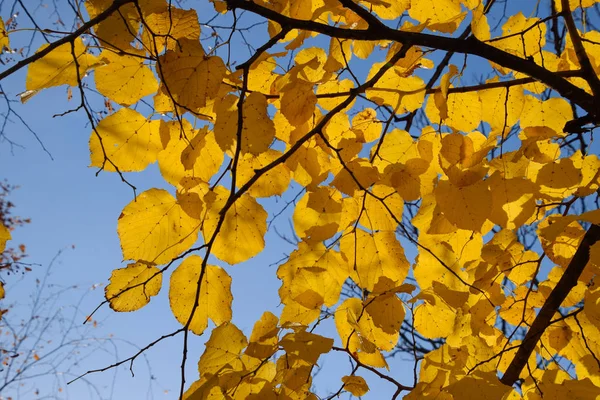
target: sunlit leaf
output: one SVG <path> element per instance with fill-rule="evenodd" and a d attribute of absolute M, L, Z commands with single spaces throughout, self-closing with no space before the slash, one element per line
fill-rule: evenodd
<path fill-rule="evenodd" d="M 209 318 L 217 325 L 231 321 L 231 309 L 232 297 L 230 289 L 231 279 L 224 269 L 218 267 L 204 264 L 201 257 L 193 255 L 185 259 L 175 270 L 171 276 L 169 291 L 169 297 L 171 309 L 176 319 L 184 326 L 188 326 L 191 331 L 198 335 L 202 334 L 207 327 Z"/>
<path fill-rule="evenodd" d="M 137 262 L 139 263 L 129 264 L 127 267 L 113 270 L 111 275 L 110 282 L 105 289 L 105 295 L 111 307 L 116 311 L 134 311 L 141 308 L 150 302 L 150 297 L 157 295 L 160 290 L 162 283 L 162 274 L 157 267 Z"/>

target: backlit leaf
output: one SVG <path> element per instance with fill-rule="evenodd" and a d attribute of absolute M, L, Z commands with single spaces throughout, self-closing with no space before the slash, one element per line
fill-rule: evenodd
<path fill-rule="evenodd" d="M 230 289 L 231 279 L 225 270 L 217 266 L 204 265 L 201 257 L 193 255 L 185 259 L 175 270 L 171 276 L 169 291 L 169 297 L 171 309 L 176 319 L 183 325 L 189 324 L 189 329 L 197 335 L 202 334 L 207 327 L 209 318 L 217 325 L 231 321 L 231 309 L 232 297 Z"/>
<path fill-rule="evenodd" d="M 204 352 L 199 360 L 198 367 L 201 376 L 213 374 L 224 368 L 238 369 L 241 364 L 240 356 L 242 351 L 248 343 L 246 338 L 242 332 L 234 325 L 228 322 L 224 322 L 212 331 L 210 338 L 206 343 Z"/>
<path fill-rule="evenodd" d="M 153 73 L 149 67 L 143 63 L 144 59 L 130 55 L 118 55 L 112 51 L 104 50 L 99 57 L 104 65 L 97 68 L 94 73 L 96 87 L 100 93 L 119 104 L 127 106 L 133 104 L 158 90 L 158 83 Z"/>
<path fill-rule="evenodd" d="M 76 38 L 72 43 L 67 43 L 58 47 L 42 58 L 32 63 L 28 69 L 26 83 L 26 90 L 31 91 L 36 91 L 47 88 L 66 84 L 75 87 L 78 83 L 78 78 L 83 79 L 87 71 L 97 63 L 96 57 L 87 53 L 87 48 L 83 43 L 82 38 Z M 49 46 L 45 44 L 38 49 L 39 51 Z"/>
<path fill-rule="evenodd" d="M 150 164 L 156 161 L 159 153 L 162 149 L 160 130 L 161 121 L 155 120 L 148 120 L 138 112 L 127 108 L 121 108 L 116 113 L 102 119 L 91 134 L 89 145 L 91 156 L 91 166 L 101 168 L 108 171 L 115 171 L 117 167 L 120 172 L 139 171 L 144 169 Z"/>
<path fill-rule="evenodd" d="M 112 309 L 116 311 L 125 312 L 134 311 L 141 308 L 150 302 L 150 297 L 157 295 L 161 288 L 162 282 L 162 274 L 157 267 L 137 262 L 139 263 L 129 264 L 127 267 L 113 270 L 111 275 L 110 282 L 105 289 L 105 295 Z"/>
<path fill-rule="evenodd" d="M 165 190 L 157 189 L 151 189 L 140 194 L 135 201 L 128 204 L 123 210 L 119 218 L 117 230 L 120 237 L 124 260 L 141 260 L 157 264 L 165 263 L 189 248 L 196 242 L 199 225 L 197 221 L 185 213 L 174 197 Z"/>

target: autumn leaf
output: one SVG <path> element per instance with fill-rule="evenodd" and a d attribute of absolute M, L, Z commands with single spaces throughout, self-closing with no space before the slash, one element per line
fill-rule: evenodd
<path fill-rule="evenodd" d="M 177 320 L 196 334 L 201 335 L 207 327 L 209 318 L 217 325 L 231 320 L 231 308 L 232 296 L 230 291 L 231 279 L 224 269 L 219 267 L 205 264 L 199 256 L 188 256 L 176 269 L 170 277 L 169 298 L 172 312 Z"/>

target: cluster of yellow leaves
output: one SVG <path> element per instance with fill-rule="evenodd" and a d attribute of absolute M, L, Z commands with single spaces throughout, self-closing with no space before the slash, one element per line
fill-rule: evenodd
<path fill-rule="evenodd" d="M 444 338 L 445 344 L 424 357 L 417 385 L 407 398 L 465 399 L 478 392 L 495 399 L 518 396 L 496 380 L 497 371 L 504 372 L 513 356 L 516 342 L 508 342 L 497 321 L 515 326 L 530 325 L 576 251 L 584 231 L 579 221 L 600 223 L 598 211 L 578 216 L 545 215 L 571 196 L 586 197 L 598 191 L 599 157 L 578 151 L 566 156 L 559 144 L 565 123 L 574 118 L 570 104 L 562 98 L 540 99 L 540 83 L 501 87 L 495 77 L 476 90 L 459 90 L 462 72 L 451 64 L 435 90 L 427 95 L 425 81 L 414 73 L 418 68 L 435 66 L 418 47 L 411 47 L 397 63 L 389 62 L 399 44 L 331 39 L 328 49 L 302 46 L 310 34 L 293 30 L 282 41 L 288 43 L 281 53 L 262 52 L 250 66 L 234 72 L 217 54 L 202 47 L 196 11 L 170 8 L 163 0 L 140 0 L 135 8 L 131 3 L 93 28 L 104 49 L 97 55 L 78 37 L 30 65 L 25 89 L 32 91 L 65 84 L 76 86 L 92 70 L 97 91 L 122 108 L 98 122 L 90 136 L 91 165 L 108 171 L 137 172 L 156 162 L 170 189 L 148 189 L 123 209 L 117 227 L 126 267 L 114 270 L 105 295 L 113 310 L 134 311 L 146 305 L 161 290 L 164 272 L 170 268 L 169 299 L 174 317 L 198 336 L 207 329 L 209 318 L 215 325 L 199 363 L 200 379 L 190 387 L 184 398 L 317 399 L 311 391 L 311 374 L 320 356 L 330 351 L 335 340 L 312 333 L 308 326 L 318 319 L 324 306 L 332 309 L 340 347 L 363 366 L 387 368 L 385 354 L 395 348 L 408 308 L 416 330 L 423 338 Z M 572 393 L 600 385 L 597 362 L 600 315 L 600 291 L 591 285 L 600 270 L 600 247 L 594 246 L 590 264 L 563 306 L 586 305 L 576 321 L 567 318 L 546 331 L 530 363 L 534 371 L 521 386 L 524 397 L 536 399 L 537 381 L 544 382 L 544 393 Z M 265 312 L 248 339 L 232 322 L 231 278 L 223 267 L 208 264 L 209 254 L 228 264 L 240 264 L 264 250 L 268 214 L 257 198 L 284 195 L 292 181 L 306 188 L 291 217 L 299 246 L 277 270 L 283 307 L 280 318 Z M 514 56 L 526 58 L 553 69 L 574 69 L 571 43 L 560 56 L 545 53 L 545 22 L 518 14 L 507 19 L 500 37 L 492 38 L 480 2 L 473 0 L 363 1 L 380 18 L 393 20 L 406 13 L 421 25 L 404 24 L 401 29 L 416 32 L 426 29 L 450 34 L 471 11 L 475 36 Z M 432 125 L 423 127 L 418 137 L 383 123 L 380 110 L 356 105 L 355 82 L 336 75 L 354 57 L 366 59 L 378 48 L 387 51 L 386 61 L 373 63 L 366 80 L 380 76 L 365 92 L 367 101 L 400 114 L 422 109 Z M 364 19 L 333 1 L 278 1 L 264 4 L 278 13 L 301 20 L 335 20 L 340 27 L 366 28 Z M 540 255 L 520 244 L 515 231 L 534 223 L 545 254 L 556 266 L 534 291 L 531 287 L 542 262 Z M 396 232 L 403 220 L 405 202 L 420 203 L 411 223 L 417 230 L 418 256 L 411 266 Z M 536 355 L 549 360 L 558 354 L 576 365 L 576 381 L 557 369 L 535 369 Z M 354 374 L 342 377 L 343 388 L 357 397 L 370 390 L 364 379 Z M 343 285 L 351 281 L 364 295 L 339 301 Z M 153 103 L 156 114 L 144 115 L 130 107 L 144 98 Z M 108 0 L 86 1 L 89 16 L 97 15 L 110 4 Z M 289 72 L 280 72 L 277 62 L 297 49 Z M 517 123 L 519 145 L 504 149 L 506 137 Z M 187 255 L 198 241 L 205 256 Z M 269 33 L 275 36 L 281 27 L 270 20 Z M 404 282 L 411 273 L 419 289 Z M 224 2 L 214 1 L 217 11 L 224 12 Z M 492 65 L 502 76 L 512 71 Z M 220 182 L 224 172 L 232 184 Z"/>

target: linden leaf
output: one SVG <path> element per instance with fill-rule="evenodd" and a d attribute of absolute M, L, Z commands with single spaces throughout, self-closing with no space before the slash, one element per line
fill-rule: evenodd
<path fill-rule="evenodd" d="M 267 113 L 267 100 L 265 96 L 257 92 L 253 92 L 245 98 L 243 105 L 243 122 L 241 136 L 241 149 L 242 153 L 249 153 L 257 155 L 266 151 L 269 147 L 275 137 L 275 127 L 273 122 L 269 117 Z M 216 140 L 224 151 L 230 151 L 234 152 L 238 134 L 238 120 L 239 116 L 238 112 L 239 98 L 233 95 L 228 95 L 223 100 L 218 102 L 216 107 L 217 121 L 215 125 Z"/>
<path fill-rule="evenodd" d="M 160 130 L 161 121 L 156 120 L 152 121 L 148 120 L 138 112 L 127 108 L 121 108 L 115 113 L 101 120 L 91 134 L 89 143 L 91 162 L 90 166 L 114 172 L 118 168 L 120 172 L 141 171 L 150 164 L 156 161 L 159 153 L 162 149 Z"/>
<path fill-rule="evenodd" d="M 212 331 L 210 338 L 205 345 L 205 350 L 198 363 L 198 368 L 201 376 L 205 376 L 214 374 L 225 369 L 229 369 L 238 370 L 242 368 L 242 362 L 240 358 L 243 349 L 247 346 L 248 342 L 242 331 L 238 329 L 235 325 L 225 321 Z"/>
<path fill-rule="evenodd" d="M 169 9 L 162 12 L 151 13 L 145 18 L 144 29 L 142 40 L 145 45 L 145 48 L 156 54 L 160 54 L 166 49 L 173 50 L 177 45 L 177 40 L 182 39 L 198 40 L 200 36 L 200 27 L 197 14 L 195 10 L 184 10 L 174 7 L 170 7 Z"/>
<path fill-rule="evenodd" d="M 144 58 L 127 55 L 119 55 L 112 51 L 104 50 L 99 57 L 105 64 L 97 68 L 94 74 L 96 87 L 99 92 L 113 101 L 119 104 L 126 106 L 133 104 L 158 90 L 158 83 L 153 73 L 149 67 L 143 63 Z"/>
<path fill-rule="evenodd" d="M 540 193 L 547 196 L 552 199 L 563 199 L 573 194 L 579 187 L 583 176 L 581 170 L 576 167 L 571 159 L 563 158 L 555 162 L 544 165 L 539 171 L 537 177 L 536 182 L 540 187 Z"/>
<path fill-rule="evenodd" d="M 4 252 L 4 251 L 6 247 L 6 242 L 11 239 L 11 236 L 10 231 L 6 226 L 1 223 L 0 224 L 0 253 Z"/>
<path fill-rule="evenodd" d="M 489 400 L 500 400 L 505 399 L 507 394 L 512 391 L 512 388 L 503 384 L 497 379 L 495 371 L 493 372 L 479 372 L 471 376 L 467 376 L 443 389 L 453 395 L 455 399 L 462 399 L 471 397 L 476 393 L 485 393 L 485 398 Z"/>
<path fill-rule="evenodd" d="M 277 195 L 282 195 L 287 189 L 290 184 L 291 178 L 291 172 L 286 164 L 281 163 L 276 166 L 265 173 L 251 186 L 248 192 L 252 197 L 269 197 Z M 282 152 L 272 149 L 266 151 L 256 156 L 250 153 L 244 154 L 238 161 L 236 185 L 240 188 L 255 175 L 256 171 L 265 167 L 282 156 Z"/>
<path fill-rule="evenodd" d="M 208 100 L 215 98 L 219 91 L 223 79 L 226 73 L 226 68 L 222 58 L 215 56 L 207 57 L 197 41 L 181 40 L 184 44 L 176 47 L 177 51 L 169 50 L 160 59 L 161 67 L 160 71 L 162 80 L 168 88 L 170 94 L 178 104 L 192 110 L 196 110 L 205 106 Z"/>
<path fill-rule="evenodd" d="M 429 29 L 436 30 L 447 33 L 450 33 L 454 31 L 464 16 L 461 9 L 460 2 L 453 0 L 421 0 L 411 3 L 409 10 L 409 16 L 418 21 L 426 24 Z"/>
<path fill-rule="evenodd" d="M 424 100 L 425 94 L 425 84 L 423 80 L 416 76 L 405 76 L 401 68 L 396 67 L 387 70 L 379 80 L 375 84 L 372 89 L 366 89 L 367 97 L 378 104 L 385 104 L 390 106 L 398 113 L 411 112 L 420 108 Z M 367 79 L 372 78 L 382 67 L 385 63 L 374 63 L 370 71 Z"/>
<path fill-rule="evenodd" d="M 257 358 L 262 360 L 270 357 L 277 351 L 279 342 L 278 335 L 280 329 L 278 326 L 278 318 L 273 314 L 269 312 L 265 312 L 255 324 L 253 328 L 245 354 L 251 357 Z"/>
<path fill-rule="evenodd" d="M 4 49 L 6 49 L 10 48 L 10 43 L 7 31 L 6 30 L 4 22 L 2 18 L 0 16 L 0 52 L 3 52 Z"/>
<path fill-rule="evenodd" d="M 432 291 L 428 290 L 427 292 L 421 292 L 420 297 L 425 299 L 425 302 L 417 306 L 414 311 L 414 325 L 416 330 L 425 337 L 432 339 L 441 337 L 444 338 L 450 335 L 454 331 L 455 311 Z"/>
<path fill-rule="evenodd" d="M 480 232 L 490 213 L 490 205 L 492 202 L 492 195 L 488 188 L 487 181 L 481 181 L 472 185 L 461 187 L 453 185 L 450 181 L 441 180 L 436 189 L 436 199 L 437 203 L 447 219 L 459 228 Z"/>
<path fill-rule="evenodd" d="M 371 291 L 382 276 L 398 284 L 402 283 L 408 274 L 409 270 L 409 264 L 404 255 L 404 251 L 393 231 L 383 231 L 370 233 L 358 228 L 345 233 L 341 240 L 340 248 L 345 257 L 354 269 L 356 276 L 352 277 L 361 288 Z"/>
<path fill-rule="evenodd" d="M 106 18 L 102 20 L 94 27 L 95 36 L 99 38 L 103 44 L 118 50 L 130 47 L 130 43 L 134 40 L 139 29 L 140 23 L 139 16 L 134 4 L 125 4 L 120 7 L 118 12 L 114 12 Z M 112 5 L 113 0 L 87 0 L 84 4 L 90 18 L 94 18 Z"/>
<path fill-rule="evenodd" d="M 340 81 L 336 79 L 317 85 L 317 95 L 333 95 L 339 92 L 340 96 L 330 97 L 319 97 L 318 104 L 326 110 L 331 110 L 336 107 L 344 101 L 345 101 L 348 96 L 347 94 L 350 89 L 354 88 L 354 83 L 348 79 L 344 79 Z"/>
<path fill-rule="evenodd" d="M 348 264 L 343 258 L 340 253 L 333 250 L 329 250 L 320 242 L 314 243 L 300 242 L 298 248 L 290 256 L 288 261 L 280 266 L 277 272 L 278 278 L 282 280 L 282 285 L 279 291 L 281 300 L 285 305 L 293 301 L 309 309 L 319 309 L 323 305 L 331 307 L 338 302 L 342 286 L 349 276 L 351 271 Z"/>
<path fill-rule="evenodd" d="M 295 208 L 293 217 L 294 227 L 298 236 L 306 240 L 315 241 L 320 241 L 328 239 L 338 231 L 341 212 L 341 195 L 336 190 L 325 187 L 318 187 L 313 191 L 307 192 L 298 203 Z"/>
<path fill-rule="evenodd" d="M 36 91 L 47 88 L 67 84 L 71 86 L 79 85 L 78 78 L 83 79 L 85 73 L 97 63 L 97 57 L 87 53 L 87 48 L 83 43 L 82 39 L 78 36 L 72 43 L 67 43 L 59 46 L 45 56 L 29 65 L 25 86 L 27 91 Z M 38 50 L 38 52 L 46 48 L 49 44 L 44 44 Z M 77 65 L 74 58 L 74 57 L 77 59 Z M 78 70 L 74 67 L 78 65 Z"/>
<path fill-rule="evenodd" d="M 532 96 L 526 96 L 521 114 L 520 121 L 521 130 L 530 127 L 543 127 L 551 129 L 557 135 L 562 136 L 564 127 L 567 122 L 573 119 L 573 112 L 571 106 L 565 99 L 559 98 L 552 98 L 542 101 Z"/>
<path fill-rule="evenodd" d="M 435 98 L 443 96 L 441 92 L 437 92 L 433 95 L 430 95 L 425 108 L 425 112 L 427 116 L 432 123 L 440 123 L 448 126 L 460 131 L 469 132 L 477 128 L 481 122 L 482 118 L 482 103 L 477 92 L 457 93 L 450 93 L 446 101 L 447 109 L 447 118 L 443 119 L 439 110 L 436 106 L 436 103 L 440 103 L 444 100 L 435 101 Z"/>
<path fill-rule="evenodd" d="M 210 241 L 218 226 L 219 231 L 212 247 L 212 253 L 221 260 L 231 264 L 236 264 L 247 260 L 255 256 L 262 251 L 265 245 L 264 236 L 267 229 L 267 213 L 261 205 L 251 196 L 244 194 L 229 208 L 221 225 L 219 227 L 220 211 L 227 201 L 230 192 L 221 186 L 217 186 L 215 190 L 216 198 L 210 206 L 209 213 L 203 224 L 202 231 L 206 241 Z"/>
<path fill-rule="evenodd" d="M 341 378 L 344 385 L 344 389 L 352 394 L 357 397 L 364 396 L 369 390 L 367 383 L 364 378 L 357 376 L 345 376 Z"/>
<path fill-rule="evenodd" d="M 546 25 L 537 18 L 526 18 L 521 11 L 508 19 L 502 28 L 502 37 L 507 37 L 502 39 L 491 42 L 492 45 L 508 52 L 524 58 L 532 56 L 540 52 L 545 45 L 546 41 Z"/>
<path fill-rule="evenodd" d="M 342 346 L 346 348 L 360 361 L 365 364 L 376 367 L 388 367 L 385 359 L 375 345 L 365 335 L 369 330 L 372 325 L 368 323 L 363 323 L 362 330 L 360 324 L 360 317 L 363 313 L 363 309 L 362 302 L 357 298 L 348 298 L 336 310 L 334 316 L 337 330 L 341 340 Z"/>
<path fill-rule="evenodd" d="M 118 222 L 117 231 L 119 235 L 124 259 L 141 260 L 156 264 L 160 264 L 168 262 L 175 257 L 192 246 L 197 241 L 198 221 L 184 212 L 174 197 L 165 190 L 157 189 L 151 189 L 140 194 L 137 199 L 127 205 L 123 210 Z"/>
<path fill-rule="evenodd" d="M 205 127 L 195 131 L 189 122 L 183 118 L 181 125 L 178 121 L 172 121 L 165 123 L 161 126 L 161 137 L 168 143 L 158 155 L 158 165 L 163 178 L 169 183 L 177 187 L 184 178 L 198 178 L 205 182 L 210 181 L 211 177 L 217 173 L 224 159 L 224 154 L 217 144 L 214 133 Z"/>
<path fill-rule="evenodd" d="M 296 356 L 312 365 L 316 364 L 321 354 L 328 353 L 331 349 L 334 343 L 333 339 L 314 334 L 303 330 L 295 333 L 287 333 L 280 341 L 280 346 L 285 350 L 287 354 Z"/>
<path fill-rule="evenodd" d="M 185 259 L 172 274 L 170 279 L 169 298 L 171 309 L 176 319 L 184 326 L 189 323 L 189 329 L 197 335 L 201 335 L 207 327 L 209 318 L 217 325 L 231 321 L 231 306 L 232 300 L 231 289 L 231 279 L 224 269 L 217 266 L 207 265 L 203 266 L 203 261 L 201 257 L 193 255 Z M 198 286 L 201 274 L 200 289 Z M 197 306 L 195 306 L 197 298 Z"/>
<path fill-rule="evenodd" d="M 295 80 L 294 82 L 288 85 L 282 90 L 283 94 L 281 98 L 281 106 L 280 110 L 292 126 L 300 126 L 309 120 L 313 115 L 317 101 L 317 97 L 313 91 L 313 84 L 299 80 Z"/>
<path fill-rule="evenodd" d="M 113 310 L 120 312 L 128 312 L 137 310 L 149 303 L 151 296 L 157 295 L 161 288 L 162 282 L 162 273 L 157 267 L 140 262 L 127 265 L 127 267 L 113 270 L 111 275 L 110 282 L 105 288 L 105 296 Z"/>

